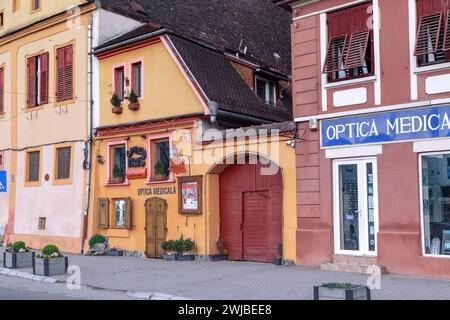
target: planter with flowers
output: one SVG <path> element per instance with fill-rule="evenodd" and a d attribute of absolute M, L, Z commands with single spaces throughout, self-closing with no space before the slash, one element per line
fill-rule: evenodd
<path fill-rule="evenodd" d="M 139 110 L 140 106 L 138 97 L 132 89 L 131 91 L 128 98 L 127 98 L 129 101 L 129 110 L 135 111 Z"/>
<path fill-rule="evenodd" d="M 30 249 L 26 247 L 25 243 L 21 241 L 14 242 L 16 243 L 8 245 L 4 253 L 3 258 L 3 266 L 6 268 L 16 269 L 17 268 L 27 268 L 32 267 L 33 263 L 33 258 L 35 253 L 30 250 Z"/>
<path fill-rule="evenodd" d="M 58 247 L 54 245 L 46 245 L 41 251 L 41 253 L 36 255 L 34 259 L 33 266 L 33 272 L 35 275 L 48 276 L 52 276 L 63 275 L 67 273 L 68 265 L 68 257 L 63 256 L 59 251 Z"/>
<path fill-rule="evenodd" d="M 190 239 L 186 239 L 185 240 L 183 236 L 178 240 L 174 241 L 173 246 L 173 250 L 177 252 L 175 256 L 175 260 L 178 261 L 194 261 L 195 259 L 195 255 L 191 253 L 195 248 L 195 242 Z"/>
<path fill-rule="evenodd" d="M 112 112 L 115 114 L 121 114 L 123 110 L 121 103 L 122 103 L 117 94 L 114 93 L 112 96 L 111 100 L 112 108 Z"/>

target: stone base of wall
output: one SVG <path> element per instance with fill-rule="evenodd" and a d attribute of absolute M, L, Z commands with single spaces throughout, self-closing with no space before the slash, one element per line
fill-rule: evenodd
<path fill-rule="evenodd" d="M 26 246 L 38 251 L 47 245 L 52 244 L 58 246 L 61 252 L 78 254 L 81 253 L 81 239 L 77 237 L 76 238 L 68 237 L 63 237 L 40 235 L 28 235 L 14 234 L 10 234 L 8 241 L 11 243 L 18 241 L 22 241 L 25 242 Z"/>

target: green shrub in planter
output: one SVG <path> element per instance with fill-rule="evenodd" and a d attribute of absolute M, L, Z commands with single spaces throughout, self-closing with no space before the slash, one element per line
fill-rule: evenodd
<path fill-rule="evenodd" d="M 104 236 L 99 234 L 96 234 L 92 236 L 89 241 L 89 248 L 91 249 L 93 248 L 95 244 L 102 243 L 108 242 L 107 241 L 107 240 Z"/>
<path fill-rule="evenodd" d="M 9 245 L 8 248 L 9 249 L 8 251 L 17 253 L 23 251 L 21 252 L 28 251 L 24 242 L 22 241 L 18 241 L 14 243 Z"/>
<path fill-rule="evenodd" d="M 181 261 L 191 261 L 195 259 L 195 255 L 185 255 L 185 253 L 194 250 L 195 246 L 195 242 L 190 239 L 185 239 L 182 235 L 179 240 L 175 240 L 173 244 L 173 250 L 177 252 L 176 256 L 176 260 Z"/>
<path fill-rule="evenodd" d="M 45 276 L 50 276 L 63 275 L 67 273 L 68 265 L 68 258 L 63 256 L 59 251 L 58 247 L 54 245 L 47 245 L 41 250 L 41 254 L 36 255 L 36 256 L 33 260 L 33 274 Z"/>
<path fill-rule="evenodd" d="M 8 268 L 16 269 L 17 268 L 24 268 L 31 267 L 33 263 L 34 252 L 27 248 L 23 241 L 18 241 L 12 244 L 8 244 L 6 249 L 3 255 L 3 267 Z"/>
<path fill-rule="evenodd" d="M 56 254 L 60 255 L 59 250 L 59 248 L 55 245 L 46 245 L 41 251 L 44 256 L 56 256 Z"/>

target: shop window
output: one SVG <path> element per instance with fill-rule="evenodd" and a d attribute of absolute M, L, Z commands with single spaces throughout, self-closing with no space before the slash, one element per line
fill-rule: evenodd
<path fill-rule="evenodd" d="M 28 76 L 28 89 L 27 104 L 29 108 L 35 107 L 44 104 L 48 103 L 48 71 L 49 53 L 43 53 L 43 54 L 29 58 L 28 58 L 27 62 Z"/>
<path fill-rule="evenodd" d="M 56 179 L 59 180 L 63 180 L 70 179 L 71 175 L 71 147 L 63 147 L 61 148 L 57 148 L 56 151 Z"/>
<path fill-rule="evenodd" d="M 39 182 L 40 180 L 40 151 L 33 151 L 27 153 L 27 174 L 26 178 L 27 182 Z"/>
<path fill-rule="evenodd" d="M 370 3 L 356 6 L 328 14 L 328 45 L 323 73 L 327 75 L 329 82 L 336 81 L 345 80 L 373 75 L 374 64 L 373 39 L 373 34 L 372 30 L 368 29 L 368 22 L 371 14 L 369 9 Z"/>
<path fill-rule="evenodd" d="M 264 79 L 257 76 L 256 81 L 256 92 L 259 97 L 266 103 L 271 105 L 275 105 L 276 103 L 276 86 L 275 82 Z"/>
<path fill-rule="evenodd" d="M 44 217 L 39 217 L 38 220 L 38 230 L 45 230 L 46 226 L 46 218 Z"/>
<path fill-rule="evenodd" d="M 126 229 L 130 229 L 131 213 L 131 199 L 127 198 L 128 199 L 115 199 L 114 202 L 114 215 L 115 213 L 114 222 L 114 227 L 117 228 Z"/>
<path fill-rule="evenodd" d="M 126 144 L 120 144 L 118 145 L 114 145 L 110 147 L 110 170 L 109 175 L 110 177 L 109 182 L 113 184 L 120 184 L 126 181 Z"/>
<path fill-rule="evenodd" d="M 424 250 L 425 254 L 442 256 L 446 255 L 450 256 L 450 153 L 446 154 L 437 154 L 423 155 L 421 158 L 422 168 L 422 211 L 423 231 Z"/>
<path fill-rule="evenodd" d="M 57 49 L 56 55 L 57 75 L 57 88 L 56 93 L 57 101 L 59 102 L 73 99 L 73 72 L 74 68 L 73 63 L 73 44 L 65 47 Z"/>
<path fill-rule="evenodd" d="M 121 67 L 115 68 L 114 73 L 114 92 L 122 102 L 124 100 L 125 92 L 125 77 L 124 68 L 123 66 Z"/>
<path fill-rule="evenodd" d="M 98 201 L 99 224 L 99 228 L 105 229 L 109 228 L 109 209 L 110 203 L 109 199 L 100 198 Z"/>
<path fill-rule="evenodd" d="M 141 97 L 142 95 L 142 63 L 140 62 L 136 62 L 138 63 L 133 63 L 131 66 L 131 79 L 132 77 L 131 84 L 131 90 L 137 95 L 135 96 Z"/>
<path fill-rule="evenodd" d="M 152 174 L 151 179 L 154 181 L 162 181 L 169 180 L 170 176 L 169 165 L 170 167 L 170 142 L 169 137 L 165 139 L 155 140 L 151 141 L 152 163 Z"/>
<path fill-rule="evenodd" d="M 417 58 L 420 66 L 439 63 L 450 62 L 450 1 L 434 0 L 417 0 L 417 24 L 418 24 L 415 49 L 414 54 Z"/>
<path fill-rule="evenodd" d="M 4 113 L 4 68 L 0 68 L 0 115 Z"/>

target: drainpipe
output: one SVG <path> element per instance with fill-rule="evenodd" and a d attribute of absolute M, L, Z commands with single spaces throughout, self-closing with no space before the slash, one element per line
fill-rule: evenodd
<path fill-rule="evenodd" d="M 210 114 L 210 121 L 213 127 L 217 129 L 221 129 L 220 128 L 217 121 L 218 117 L 219 110 L 219 106 L 217 102 L 213 101 L 208 101 L 208 107 Z"/>
<path fill-rule="evenodd" d="M 81 252 L 83 255 L 84 247 L 84 243 L 87 237 L 88 219 L 88 214 L 90 206 L 91 179 L 92 157 L 92 132 L 93 100 L 93 31 L 93 16 L 91 15 L 89 19 L 88 30 L 88 111 L 87 142 L 86 146 L 87 150 L 87 155 L 85 159 L 86 180 L 85 193 L 85 206 L 83 214 L 83 227 L 81 243 Z"/>

